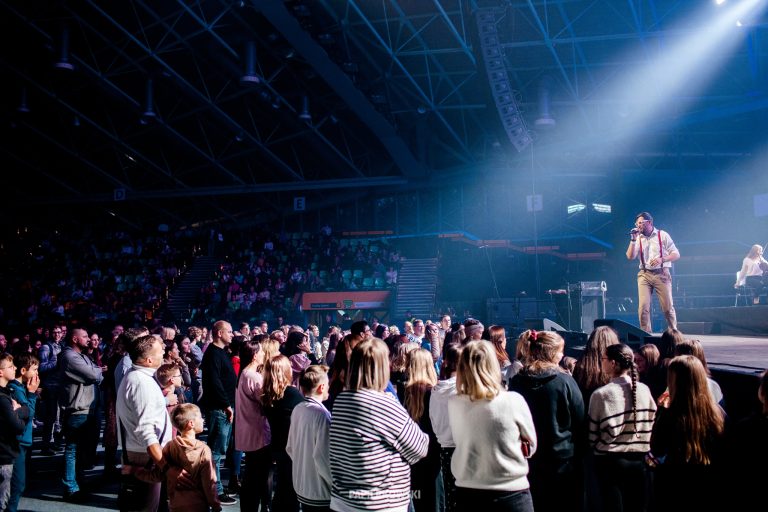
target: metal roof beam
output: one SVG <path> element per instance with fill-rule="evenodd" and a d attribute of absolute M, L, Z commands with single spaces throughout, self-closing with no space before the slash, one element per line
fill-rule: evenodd
<path fill-rule="evenodd" d="M 281 0 L 252 0 L 254 7 L 262 13 L 267 19 L 314 68 L 317 72 L 350 108 L 374 133 L 378 137 L 397 165 L 403 175 L 413 177 L 423 175 L 424 171 L 422 164 L 416 160 L 408 147 L 382 115 L 374 109 L 369 101 L 329 57 L 325 51 L 303 30 L 296 19 L 292 17 Z"/>

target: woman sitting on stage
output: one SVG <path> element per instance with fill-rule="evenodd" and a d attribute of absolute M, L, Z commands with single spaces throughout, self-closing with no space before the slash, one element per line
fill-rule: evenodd
<path fill-rule="evenodd" d="M 768 262 L 763 257 L 763 247 L 757 244 L 752 246 L 747 256 L 743 259 L 743 263 L 736 282 L 733 288 L 737 288 L 746 284 L 749 277 L 761 277 L 765 269 L 768 269 Z"/>

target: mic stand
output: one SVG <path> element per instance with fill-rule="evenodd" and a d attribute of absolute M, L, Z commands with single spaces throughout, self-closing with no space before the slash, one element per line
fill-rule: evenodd
<path fill-rule="evenodd" d="M 572 332 L 572 312 L 571 291 L 571 287 L 569 282 L 567 280 L 566 285 L 567 298 L 568 316 L 568 330 Z"/>

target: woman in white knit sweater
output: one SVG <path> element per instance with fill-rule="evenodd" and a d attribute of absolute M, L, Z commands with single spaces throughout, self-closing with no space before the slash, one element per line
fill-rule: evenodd
<path fill-rule="evenodd" d="M 638 375 L 634 362 L 634 353 L 625 343 L 608 346 L 602 361 L 602 370 L 613 378 L 609 383 L 595 390 L 590 399 L 589 408 L 589 440 L 595 454 L 595 468 L 602 504 L 602 510 L 614 512 L 645 511 L 649 487 L 647 483 L 646 467 L 643 458 L 650 448 L 650 438 L 656 411 L 656 405 L 649 389 L 645 384 L 638 382 Z"/>
<path fill-rule="evenodd" d="M 450 427 L 456 447 L 451 462 L 451 469 L 455 479 L 457 491 L 457 510 L 533 512 L 533 505 L 529 489 L 527 457 L 532 455 L 536 448 L 536 435 L 531 414 L 526 402 L 519 393 L 502 391 L 500 367 L 491 344 L 486 341 L 470 341 L 462 350 L 458 363 L 456 385 L 457 395 L 449 400 L 448 413 Z"/>

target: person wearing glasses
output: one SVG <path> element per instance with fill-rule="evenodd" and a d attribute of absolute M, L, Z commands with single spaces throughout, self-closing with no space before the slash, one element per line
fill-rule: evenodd
<path fill-rule="evenodd" d="M 651 214 L 647 212 L 640 212 L 635 219 L 635 226 L 629 233 L 631 238 L 626 253 L 627 260 L 639 259 L 639 270 L 637 276 L 639 303 L 638 315 L 641 329 L 647 332 L 652 332 L 650 309 L 653 291 L 657 294 L 662 311 L 665 317 L 669 328 L 676 329 L 677 324 L 672 295 L 672 281 L 670 270 L 673 262 L 680 258 L 680 254 L 669 234 L 665 231 L 655 228 Z"/>

